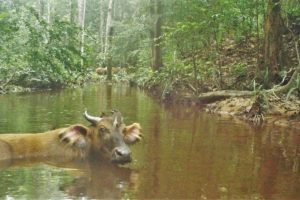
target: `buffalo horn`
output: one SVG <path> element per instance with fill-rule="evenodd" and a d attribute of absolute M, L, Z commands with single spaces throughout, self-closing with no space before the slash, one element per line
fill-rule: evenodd
<path fill-rule="evenodd" d="M 99 117 L 95 117 L 88 114 L 86 110 L 84 113 L 84 117 L 90 122 L 93 124 L 96 124 L 102 120 L 103 119 Z"/>

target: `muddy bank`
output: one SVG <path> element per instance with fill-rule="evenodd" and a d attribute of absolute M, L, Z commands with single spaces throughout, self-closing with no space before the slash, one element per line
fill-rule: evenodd
<path fill-rule="evenodd" d="M 216 101 L 212 102 L 205 102 L 200 100 L 196 96 L 188 94 L 182 94 L 179 92 L 175 92 L 164 94 L 160 87 L 159 86 L 149 89 L 148 91 L 150 95 L 166 104 L 182 104 L 188 106 L 194 106 L 207 112 L 214 113 L 226 116 L 230 116 L 238 118 L 242 120 L 247 121 L 256 125 L 264 123 L 277 125 L 277 126 L 295 129 L 300 129 L 300 101 L 298 97 L 292 96 L 288 99 L 284 97 L 273 96 L 267 98 L 259 96 L 247 97 L 238 97 L 223 99 Z"/>
<path fill-rule="evenodd" d="M 254 123 L 267 123 L 277 125 L 283 127 L 300 129 L 300 101 L 297 97 L 292 97 L 287 100 L 283 98 L 273 97 L 269 99 L 263 103 L 259 105 L 257 103 L 257 98 L 251 97 L 247 98 L 241 97 L 236 97 L 219 101 L 209 104 L 207 104 L 205 109 L 207 112 L 218 113 L 218 114 L 235 116 L 245 120 L 250 121 Z M 261 121 L 254 120 L 256 119 L 263 120 Z"/>

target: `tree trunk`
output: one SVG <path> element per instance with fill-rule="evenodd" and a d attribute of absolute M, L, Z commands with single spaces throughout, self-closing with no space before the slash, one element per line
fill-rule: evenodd
<path fill-rule="evenodd" d="M 266 18 L 264 27 L 265 31 L 264 46 L 264 67 L 266 67 L 266 71 L 268 72 L 269 77 L 269 81 L 278 81 L 279 75 L 280 70 L 281 70 L 283 65 L 282 58 L 283 53 L 282 42 L 282 31 L 283 21 L 281 15 L 281 9 L 280 0 L 269 0 L 268 5 Z"/>
<path fill-rule="evenodd" d="M 75 24 L 76 22 L 75 23 L 76 16 L 76 12 L 77 8 L 76 5 L 76 1 L 74 0 L 70 0 L 69 4 L 70 6 L 70 23 Z"/>
<path fill-rule="evenodd" d="M 161 40 L 162 32 L 161 28 L 162 24 L 162 5 L 161 0 L 151 0 L 150 11 L 150 13 L 154 19 L 153 28 L 150 32 L 151 37 L 153 41 L 152 42 L 152 63 L 151 63 L 153 71 L 158 71 L 163 65 L 162 59 L 161 48 Z"/>
<path fill-rule="evenodd" d="M 105 49 L 106 58 L 107 72 L 107 80 L 112 80 L 112 59 L 110 50 L 112 41 L 113 31 L 112 16 L 113 18 L 113 10 L 114 0 L 109 0 L 108 12 L 107 16 L 106 29 Z"/>
<path fill-rule="evenodd" d="M 46 3 L 45 0 L 38 0 L 38 5 L 39 13 L 39 17 L 40 19 L 44 19 L 45 13 L 45 7 Z"/>
<path fill-rule="evenodd" d="M 103 0 L 99 0 L 99 6 L 100 16 L 99 33 L 100 48 L 100 52 L 102 52 L 103 54 L 105 47 L 105 37 L 104 33 L 105 28 L 104 11 L 104 2 Z"/>
<path fill-rule="evenodd" d="M 256 28 L 256 36 L 257 48 L 256 52 L 257 50 L 256 60 L 257 66 L 259 65 L 260 55 L 261 46 L 260 45 L 260 36 L 259 31 L 260 33 L 259 18 L 259 10 L 260 0 L 256 0 L 255 6 L 256 4 L 255 12 Z M 257 68 L 256 69 L 257 71 Z"/>
<path fill-rule="evenodd" d="M 80 46 L 80 51 L 82 57 L 84 53 L 84 36 L 85 20 L 85 16 L 86 4 L 86 0 L 78 0 L 78 22 L 81 28 L 80 41 L 81 41 Z M 81 59 L 81 67 L 83 67 L 83 59 Z"/>
<path fill-rule="evenodd" d="M 112 36 L 113 28 L 112 22 L 113 12 L 113 6 L 114 0 L 109 0 L 108 10 L 106 24 L 106 30 L 105 47 L 105 51 L 103 52 L 107 53 L 109 51 L 110 47 L 110 38 L 108 37 Z"/>
<path fill-rule="evenodd" d="M 47 3 L 47 21 L 49 25 L 51 21 L 51 0 L 48 0 Z"/>
<path fill-rule="evenodd" d="M 85 0 L 78 0 L 77 3 L 78 13 L 77 18 L 77 22 L 80 27 L 81 27 L 83 15 L 83 1 Z"/>
<path fill-rule="evenodd" d="M 154 45 L 154 39 L 155 37 L 153 25 L 154 22 L 152 20 L 149 25 L 150 28 L 149 28 L 151 43 L 151 62 L 150 64 L 152 69 L 154 70 L 154 48 L 155 50 Z M 149 5 L 150 11 L 149 9 L 150 13 L 150 18 L 153 19 L 155 15 L 155 0 L 150 0 L 150 7 Z"/>

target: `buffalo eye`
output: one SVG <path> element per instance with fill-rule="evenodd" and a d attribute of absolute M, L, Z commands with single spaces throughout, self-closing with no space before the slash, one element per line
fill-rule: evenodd
<path fill-rule="evenodd" d="M 100 127 L 99 130 L 100 133 L 103 134 L 107 133 L 108 132 L 107 128 L 103 127 Z"/>

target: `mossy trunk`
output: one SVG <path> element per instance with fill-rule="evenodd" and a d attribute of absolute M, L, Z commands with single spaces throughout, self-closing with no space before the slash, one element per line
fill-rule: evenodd
<path fill-rule="evenodd" d="M 282 37 L 282 33 L 283 21 L 281 15 L 281 9 L 280 0 L 269 0 L 267 12 L 264 27 L 265 34 L 264 43 L 264 70 L 268 73 L 269 81 L 274 82 L 279 81 L 279 73 L 282 69 L 283 63 L 283 58 Z"/>

